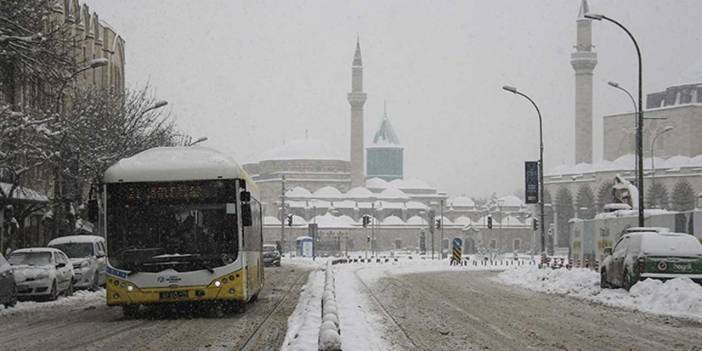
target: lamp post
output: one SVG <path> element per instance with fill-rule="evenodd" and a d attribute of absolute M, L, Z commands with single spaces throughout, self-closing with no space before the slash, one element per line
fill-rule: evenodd
<path fill-rule="evenodd" d="M 540 228 L 541 240 L 541 253 L 545 252 L 545 232 L 544 228 L 545 224 L 544 217 L 544 183 L 543 160 L 543 154 L 544 150 L 543 141 L 543 129 L 542 116 L 538 107 L 534 101 L 528 96 L 518 91 L 517 88 L 510 86 L 503 86 L 503 89 L 514 94 L 520 95 L 528 100 L 534 107 L 538 115 L 539 121 L 540 148 L 539 165 L 539 182 L 540 187 L 539 191 L 540 219 L 541 224 Z"/>
<path fill-rule="evenodd" d="M 652 140 L 651 145 L 651 181 L 652 189 L 655 184 L 655 150 L 654 146 L 656 141 L 659 136 L 669 132 L 674 129 L 672 126 L 667 126 L 663 129 L 657 131 Z"/>
<path fill-rule="evenodd" d="M 63 96 L 63 92 L 67 86 L 69 82 L 73 80 L 76 76 L 85 71 L 105 66 L 109 63 L 108 59 L 104 58 L 98 58 L 92 60 L 88 62 L 88 65 L 79 69 L 74 72 L 64 80 L 62 84 L 57 93 L 56 108 L 56 112 L 60 112 L 61 102 Z"/>
<path fill-rule="evenodd" d="M 622 87 L 616 82 L 612 81 L 608 81 L 608 85 L 619 90 L 623 91 L 630 99 L 634 107 L 634 113 L 635 117 L 634 122 L 635 129 L 638 131 L 638 113 L 637 115 L 638 109 L 637 104 L 630 92 L 626 89 Z M 639 174 L 638 173 L 638 155 L 635 161 L 635 175 Z M 638 185 L 638 179 L 633 183 Z M 638 142 L 636 139 L 635 142 L 638 146 Z M 638 138 L 638 132 L 636 134 L 636 138 Z"/>
<path fill-rule="evenodd" d="M 637 185 L 639 193 L 638 204 L 638 225 L 643 228 L 644 225 L 644 206 L 643 167 L 643 136 L 642 131 L 643 129 L 644 115 L 642 103 L 643 99 L 642 78 L 642 58 L 640 49 L 637 42 L 632 34 L 627 28 L 617 21 L 601 14 L 587 13 L 583 16 L 589 19 L 598 21 L 605 20 L 615 24 L 629 36 L 635 47 L 638 60 L 638 122 L 636 126 L 637 130 L 636 144 L 637 158 Z"/>

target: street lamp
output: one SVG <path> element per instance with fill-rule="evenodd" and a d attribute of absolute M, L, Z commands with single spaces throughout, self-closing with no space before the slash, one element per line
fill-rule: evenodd
<path fill-rule="evenodd" d="M 608 85 L 624 92 L 630 99 L 634 107 L 634 114 L 635 116 L 634 125 L 637 131 L 638 130 L 637 125 L 637 118 L 638 118 L 637 114 L 638 108 L 636 102 L 633 97 L 628 90 L 622 87 L 616 82 L 612 81 L 608 81 Z M 637 163 L 638 158 L 636 158 L 635 161 L 635 174 L 638 174 L 638 161 Z M 636 134 L 636 138 L 638 138 L 638 134 Z M 633 183 L 638 183 L 638 180 Z"/>
<path fill-rule="evenodd" d="M 108 59 L 104 58 L 99 58 L 90 60 L 87 65 L 79 69 L 74 72 L 64 80 L 57 94 L 56 109 L 57 113 L 60 110 L 61 100 L 63 96 L 63 92 L 69 82 L 73 80 L 76 76 L 85 71 L 105 66 L 109 63 Z"/>
<path fill-rule="evenodd" d="M 654 150 L 655 143 L 658 137 L 674 129 L 672 126 L 667 126 L 663 129 L 657 131 L 652 140 L 651 145 L 651 165 L 652 163 L 651 172 L 651 181 L 652 189 L 655 182 L 655 164 L 654 162 L 655 158 Z"/>
<path fill-rule="evenodd" d="M 642 103 L 643 99 L 642 78 L 642 58 L 640 49 L 637 42 L 631 32 L 619 22 L 604 15 L 593 13 L 587 13 L 583 16 L 589 19 L 598 21 L 605 20 L 615 24 L 624 31 L 625 31 L 632 41 L 636 50 L 638 61 L 638 122 L 636 126 L 637 130 L 636 142 L 637 160 L 637 184 L 639 193 L 638 204 L 638 225 L 643 228 L 644 224 L 644 206 L 643 167 L 643 138 L 642 131 L 643 129 L 644 115 Z"/>
<path fill-rule="evenodd" d="M 209 139 L 206 137 L 203 137 L 199 138 L 193 142 L 190 143 L 186 146 L 193 146 L 199 143 L 207 141 Z"/>
<path fill-rule="evenodd" d="M 514 94 L 519 95 L 527 99 L 535 108 L 539 118 L 540 149 L 539 164 L 539 178 L 540 188 L 539 193 L 540 217 L 541 227 L 540 225 L 541 237 L 541 252 L 545 252 L 545 232 L 544 228 L 545 224 L 544 217 L 544 188 L 543 155 L 544 150 L 543 141 L 543 134 L 542 117 L 538 107 L 530 97 L 518 91 L 517 88 L 510 86 L 502 86 L 503 89 Z"/>

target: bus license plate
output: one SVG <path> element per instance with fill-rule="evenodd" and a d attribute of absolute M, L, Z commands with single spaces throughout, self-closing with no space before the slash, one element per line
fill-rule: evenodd
<path fill-rule="evenodd" d="M 692 270 L 692 265 L 689 263 L 674 263 L 673 266 L 673 270 L 677 272 L 691 272 Z"/>
<path fill-rule="evenodd" d="M 164 300 L 181 299 L 188 298 L 188 291 L 186 290 L 182 290 L 180 291 L 163 291 L 159 293 L 160 299 Z"/>

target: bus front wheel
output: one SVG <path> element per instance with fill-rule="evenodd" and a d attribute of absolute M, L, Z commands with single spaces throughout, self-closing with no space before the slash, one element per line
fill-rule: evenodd
<path fill-rule="evenodd" d="M 122 305 L 122 310 L 124 317 L 129 318 L 133 318 L 137 316 L 139 311 L 139 305 L 124 305 L 123 307 Z"/>

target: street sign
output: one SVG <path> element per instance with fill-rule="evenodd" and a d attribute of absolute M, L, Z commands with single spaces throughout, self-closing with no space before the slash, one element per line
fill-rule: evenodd
<path fill-rule="evenodd" d="M 451 263 L 460 265 L 462 260 L 462 240 L 459 238 L 454 238 L 452 242 L 452 256 Z"/>
<path fill-rule="evenodd" d="M 539 202 L 539 168 L 538 161 L 525 161 L 525 199 L 527 204 L 534 204 Z"/>

